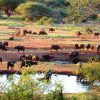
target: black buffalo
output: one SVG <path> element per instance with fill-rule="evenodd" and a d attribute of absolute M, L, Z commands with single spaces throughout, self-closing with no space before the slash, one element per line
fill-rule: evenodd
<path fill-rule="evenodd" d="M 87 50 L 91 48 L 91 45 L 89 44 L 87 44 L 86 47 Z"/>
<path fill-rule="evenodd" d="M 74 47 L 74 49 L 78 49 L 79 51 L 80 47 L 78 44 L 75 44 Z"/>
<path fill-rule="evenodd" d="M 80 44 L 80 49 L 84 49 L 85 48 L 84 44 Z"/>
<path fill-rule="evenodd" d="M 31 34 L 36 35 L 39 33 L 34 32 Z"/>
<path fill-rule="evenodd" d="M 23 35 L 30 34 L 32 34 L 32 31 L 24 30 L 23 31 Z"/>
<path fill-rule="evenodd" d="M 19 54 L 19 51 L 23 51 L 24 54 L 25 48 L 24 46 L 17 46 L 13 49 L 17 49 Z"/>
<path fill-rule="evenodd" d="M 7 51 L 7 46 L 5 45 L 1 42 L 0 43 L 0 49 L 4 51 Z"/>
<path fill-rule="evenodd" d="M 40 35 L 46 35 L 48 34 L 44 31 L 40 31 L 39 34 Z"/>
<path fill-rule="evenodd" d="M 26 67 L 32 67 L 30 66 L 35 65 L 39 64 L 35 61 L 28 60 L 24 60 L 22 61 L 21 62 L 21 67 L 20 65 L 21 68 L 25 66 Z"/>
<path fill-rule="evenodd" d="M 41 59 L 37 56 L 33 55 L 26 55 L 28 56 L 24 55 L 20 55 L 19 58 L 20 61 L 25 60 L 30 60 L 35 61 L 39 61 Z"/>
<path fill-rule="evenodd" d="M 6 41 L 2 43 L 4 44 L 2 45 L 8 46 L 8 42 Z"/>
<path fill-rule="evenodd" d="M 54 32 L 56 30 L 53 28 L 49 28 L 49 32 Z"/>
<path fill-rule="evenodd" d="M 72 62 L 73 63 L 78 63 L 79 61 L 79 52 L 75 51 L 73 52 L 71 52 L 70 56 L 69 54 L 70 59 Z"/>
<path fill-rule="evenodd" d="M 47 54 L 48 55 L 43 55 L 42 58 L 43 61 L 45 61 L 49 62 L 51 58 L 52 60 L 53 58 L 53 56 L 51 56 Z"/>
<path fill-rule="evenodd" d="M 13 69 L 16 62 L 17 61 L 10 60 L 12 61 L 8 61 L 7 64 L 7 70 L 8 70 L 10 66 L 12 71 L 12 69 Z"/>
<path fill-rule="evenodd" d="M 52 45 L 51 48 L 51 52 L 53 49 L 57 51 L 62 48 L 58 45 Z"/>

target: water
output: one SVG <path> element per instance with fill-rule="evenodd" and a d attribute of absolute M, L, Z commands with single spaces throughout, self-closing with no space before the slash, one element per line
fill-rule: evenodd
<path fill-rule="evenodd" d="M 50 90 L 54 90 L 55 89 L 55 85 L 53 84 L 60 83 L 63 87 L 63 93 L 79 93 L 88 92 L 89 90 L 89 86 L 88 85 L 84 85 L 79 82 L 76 81 L 76 76 L 61 75 L 57 74 L 58 75 L 52 74 L 51 81 L 48 85 L 50 87 L 52 87 L 48 89 Z M 2 75 L 0 78 L 0 84 L 1 82 L 6 83 L 8 79 L 7 76 L 8 75 Z M 35 74 L 34 77 L 32 76 L 34 79 L 40 78 L 44 77 L 44 74 Z M 15 76 L 14 79 L 15 79 L 14 82 L 18 82 L 19 78 L 20 80 L 20 75 L 13 75 Z M 8 84 L 7 86 L 9 86 Z"/>

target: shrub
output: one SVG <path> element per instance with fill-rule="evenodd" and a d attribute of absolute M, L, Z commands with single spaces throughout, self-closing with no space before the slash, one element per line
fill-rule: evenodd
<path fill-rule="evenodd" d="M 54 18 L 49 18 L 45 16 L 46 17 L 42 17 L 39 21 L 38 19 L 37 24 L 42 25 L 46 25 L 55 23 L 54 22 Z"/>

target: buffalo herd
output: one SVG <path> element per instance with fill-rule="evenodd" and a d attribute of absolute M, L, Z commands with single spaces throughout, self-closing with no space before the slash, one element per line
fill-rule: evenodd
<path fill-rule="evenodd" d="M 86 31 L 88 34 L 93 34 L 94 36 L 94 38 L 99 38 L 100 33 L 98 32 L 94 32 L 89 28 L 87 28 Z M 79 30 L 77 33 L 77 37 L 80 37 L 82 34 Z"/>
<path fill-rule="evenodd" d="M 31 31 L 31 30 L 24 29 L 22 33 L 24 36 L 28 35 L 27 34 L 40 35 L 48 35 L 48 33 L 43 29 L 40 30 L 39 33 Z M 16 36 L 19 36 L 21 33 L 20 29 L 18 28 L 16 28 Z M 56 30 L 53 28 L 49 28 L 49 32 L 54 32 Z M 15 37 L 10 37 L 9 40 L 13 40 L 14 38 Z"/>
<path fill-rule="evenodd" d="M 54 56 L 53 56 L 49 54 L 45 54 L 40 57 L 36 55 L 26 55 L 25 53 L 26 47 L 23 46 L 19 44 L 20 45 L 15 46 L 14 49 L 16 49 L 18 52 L 19 54 L 21 50 L 23 53 L 24 54 L 20 55 L 18 61 L 20 61 L 21 62 L 20 67 L 21 68 L 25 66 L 25 67 L 29 67 L 33 65 L 39 65 L 37 64 L 41 61 L 48 62 L 54 60 Z M 100 45 L 95 46 L 90 44 L 74 44 L 73 47 L 74 51 L 73 51 L 69 54 L 69 58 L 72 62 L 73 63 L 77 63 L 80 62 L 79 56 L 80 58 L 80 54 L 79 51 L 82 50 L 86 49 L 87 50 L 91 49 L 92 51 L 96 48 L 97 53 L 99 53 L 100 49 Z M 48 35 L 48 33 L 43 29 L 38 32 L 40 33 L 34 32 L 33 32 L 30 30 L 28 30 L 24 29 L 23 31 L 23 35 L 26 36 L 27 34 L 40 35 Z M 8 51 L 9 43 L 6 41 L 2 42 L 0 42 L 0 50 L 4 51 Z M 14 67 L 14 65 L 18 62 L 14 60 L 10 60 L 8 61 L 7 62 L 7 69 L 11 68 L 12 70 Z M 61 46 L 57 45 L 51 45 L 50 49 L 52 53 L 53 49 L 54 50 L 57 52 L 60 50 L 62 50 Z M 21 34 L 19 33 L 21 33 L 19 28 L 16 29 L 16 34 L 17 36 Z M 93 33 L 93 31 L 89 28 L 86 29 L 86 30 L 89 34 Z M 94 33 L 94 39 L 95 37 L 99 38 L 98 37 L 100 34 L 100 33 L 96 32 L 97 33 Z M 79 30 L 77 33 L 77 37 L 80 37 L 82 34 Z M 49 32 L 53 32 L 56 30 L 53 28 L 49 28 Z M 14 40 L 14 35 L 13 35 L 8 39 L 10 40 Z M 1 56 L 0 58 L 0 64 L 1 62 L 1 65 L 3 60 Z M 82 65 L 79 63 L 80 67 Z"/>

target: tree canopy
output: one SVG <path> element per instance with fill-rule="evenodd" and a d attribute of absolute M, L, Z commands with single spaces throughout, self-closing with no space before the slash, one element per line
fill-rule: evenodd
<path fill-rule="evenodd" d="M 25 2 L 25 0 L 0 0 L 0 10 L 1 8 L 4 12 L 5 10 L 5 12 L 9 17 L 15 9 L 20 3 Z"/>

